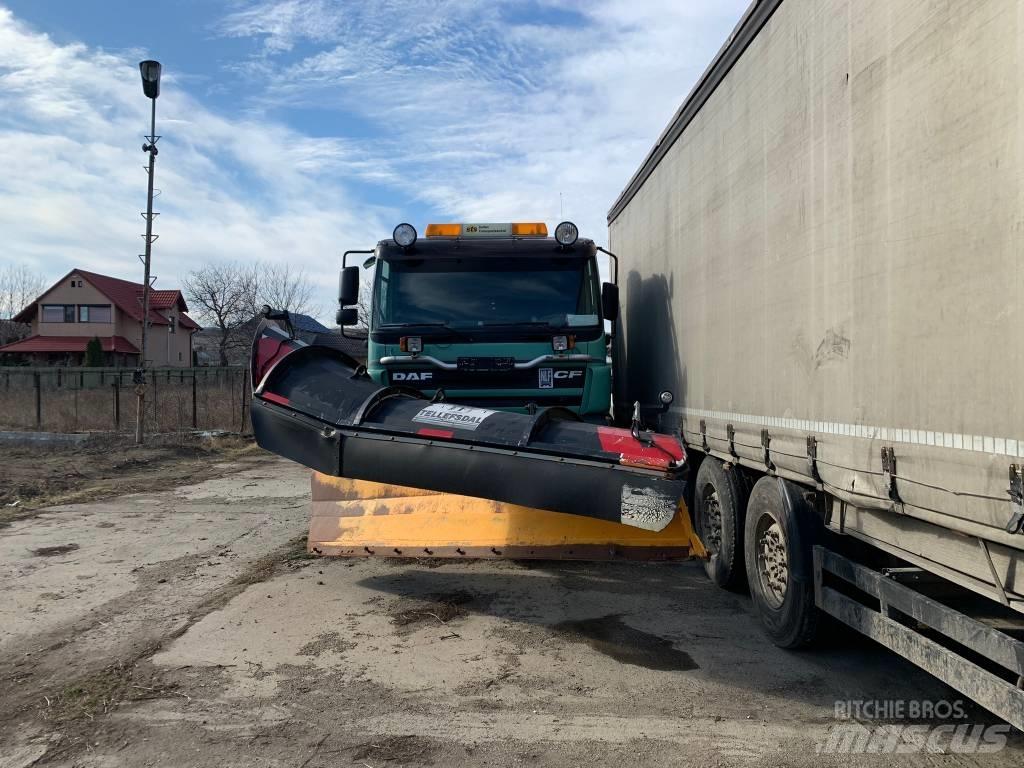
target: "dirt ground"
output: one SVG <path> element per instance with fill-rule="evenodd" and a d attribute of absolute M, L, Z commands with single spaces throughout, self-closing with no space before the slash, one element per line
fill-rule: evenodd
<path fill-rule="evenodd" d="M 493 561 L 464 562 L 312 559 L 303 550 L 308 513 L 309 474 L 295 465 L 244 451 L 228 460 L 212 453 L 191 484 L 168 487 L 166 477 L 137 492 L 84 503 L 47 506 L 0 529 L 0 768 L 39 766 L 295 766 L 510 766 L 649 765 L 654 766 L 1021 765 L 1024 740 L 1015 734 L 997 754 L 829 755 L 815 751 L 841 723 L 833 715 L 836 700 L 959 700 L 960 696 L 899 658 L 859 637 L 839 636 L 815 653 L 788 653 L 770 646 L 760 634 L 746 597 L 711 589 L 698 564 L 601 564 Z M 985 725 L 998 721 L 965 703 L 964 721 Z"/>
<path fill-rule="evenodd" d="M 71 445 L 51 444 L 16 445 L 0 444 L 0 456 L 3 462 L 0 472 L 0 525 L 27 516 L 25 513 L 48 505 L 93 500 L 141 490 L 155 490 L 218 476 L 233 470 L 232 460 L 247 455 L 257 455 L 258 449 L 250 439 L 232 435 L 205 438 L 173 435 L 148 437 L 144 445 L 136 447 L 133 436 L 121 435 L 99 435 L 82 444 Z"/>

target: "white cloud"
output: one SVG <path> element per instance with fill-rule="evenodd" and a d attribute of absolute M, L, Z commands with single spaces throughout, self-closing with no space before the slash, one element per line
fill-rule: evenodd
<path fill-rule="evenodd" d="M 266 52 L 275 53 L 290 50 L 297 39 L 327 40 L 337 33 L 341 17 L 338 10 L 322 0 L 284 0 L 270 4 L 255 5 L 231 14 L 221 26 L 221 31 L 226 35 L 238 37 L 262 37 Z"/>
<path fill-rule="evenodd" d="M 189 95 L 191 80 L 168 71 L 158 107 L 158 130 L 165 133 L 157 166 L 157 220 L 154 270 L 164 286 L 176 285 L 190 269 L 213 259 L 277 259 L 301 265 L 324 286 L 322 300 L 328 313 L 340 251 L 369 246 L 409 215 L 397 201 L 414 199 L 431 217 L 485 220 L 559 219 L 560 192 L 566 217 L 577 221 L 584 235 L 605 241 L 605 212 L 740 16 L 747 0 L 601 0 L 579 4 L 542 0 L 528 14 L 520 3 L 482 0 L 415 0 L 344 4 L 319 0 L 244 0 L 214 28 L 217 34 L 254 39 L 260 49 L 251 59 L 224 63 L 248 76 L 247 100 L 218 113 Z M 60 45 L 0 7 L 0 230 L 5 232 L 2 261 L 27 262 L 54 277 L 76 265 L 137 279 L 146 181 L 140 147 L 148 125 L 148 105 L 139 87 L 136 54 L 115 54 L 79 44 Z M 314 138 L 285 124 L 291 107 L 316 108 L 337 125 L 329 138 Z M 394 191 L 396 204 L 386 207 L 366 203 L 365 182 Z"/>
<path fill-rule="evenodd" d="M 521 2 L 409 2 L 350 6 L 298 0 L 258 0 L 224 21 L 224 31 L 263 38 L 262 68 L 266 78 L 265 104 L 281 106 L 327 104 L 370 121 L 383 137 L 365 147 L 403 190 L 443 216 L 492 219 L 527 218 L 558 219 L 560 192 L 566 216 L 576 219 L 585 234 L 605 240 L 605 212 L 743 12 L 747 0 L 660 0 L 653 2 L 614 0 L 576 4 L 541 0 L 539 13 L 524 14 Z M 274 56 L 301 41 L 317 50 L 305 56 Z"/>
<path fill-rule="evenodd" d="M 136 61 L 78 45 L 61 45 L 21 23 L 0 7 L 0 202 L 0 230 L 5 234 L 1 261 L 24 263 L 55 278 L 75 265 L 135 280 L 142 279 L 136 256 L 141 251 L 146 188 L 142 135 L 148 132 L 148 104 L 141 92 Z M 175 85 L 170 74 L 158 102 L 158 132 L 164 131 L 156 173 L 158 219 L 154 230 L 162 236 L 154 246 L 154 270 L 162 287 L 177 286 L 189 270 L 212 260 L 281 259 L 304 266 L 324 288 L 321 299 L 326 309 L 336 281 L 337 256 L 347 243 L 353 247 L 375 240 L 397 214 L 356 201 L 337 178 L 361 174 L 371 165 L 360 148 L 339 138 L 313 139 L 279 124 L 251 119 L 231 120 L 208 110 Z"/>

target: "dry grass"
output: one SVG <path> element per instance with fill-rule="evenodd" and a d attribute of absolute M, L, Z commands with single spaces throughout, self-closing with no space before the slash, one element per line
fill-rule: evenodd
<path fill-rule="evenodd" d="M 438 750 L 436 744 L 429 739 L 414 735 L 404 735 L 400 736 L 384 736 L 373 742 L 360 745 L 353 754 L 353 759 L 364 765 L 369 765 L 366 761 L 383 761 L 389 763 L 428 765 L 433 765 L 432 754 Z"/>
<path fill-rule="evenodd" d="M 189 699 L 187 695 L 176 690 L 177 685 L 164 683 L 156 674 L 141 674 L 136 660 L 117 662 L 100 671 L 71 682 L 53 696 L 43 694 L 43 714 L 48 721 L 58 724 L 64 724 L 83 719 L 93 720 L 99 716 L 107 714 L 125 702 L 167 697 L 176 695 Z M 157 649 L 152 647 L 139 656 L 143 658 Z"/>
<path fill-rule="evenodd" d="M 392 625 L 405 627 L 423 622 L 445 624 L 452 620 L 467 615 L 465 607 L 474 597 L 467 592 L 455 592 L 448 594 L 439 594 L 427 595 L 420 598 L 407 598 L 400 600 L 390 611 Z"/>

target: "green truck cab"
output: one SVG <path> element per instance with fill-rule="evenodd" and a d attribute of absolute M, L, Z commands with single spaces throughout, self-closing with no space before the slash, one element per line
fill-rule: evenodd
<path fill-rule="evenodd" d="M 561 406 L 589 421 L 605 421 L 610 410 L 611 376 L 605 320 L 614 321 L 619 306 L 615 283 L 600 284 L 595 242 L 578 237 L 576 225 L 563 221 L 552 238 L 542 223 L 474 224 L 431 224 L 422 240 L 410 224 L 399 224 L 391 239 L 380 241 L 373 251 L 348 251 L 342 272 L 338 319 L 342 327 L 358 324 L 359 267 L 346 264 L 350 254 L 372 253 L 363 266 L 373 268 L 372 294 L 367 319 L 369 375 L 379 384 L 410 387 L 450 402 L 502 410 L 525 411 L 533 407 Z"/>

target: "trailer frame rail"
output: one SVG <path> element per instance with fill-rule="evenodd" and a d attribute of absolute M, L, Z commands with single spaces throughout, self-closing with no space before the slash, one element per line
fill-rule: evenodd
<path fill-rule="evenodd" d="M 863 566 L 819 544 L 813 547 L 815 605 L 822 611 L 894 651 L 1006 721 L 1019 730 L 1024 731 L 1024 642 L 952 608 L 870 568 Z M 989 660 L 1016 679 L 1016 684 L 975 663 L 964 655 L 930 637 L 909 622 L 905 623 L 894 618 L 893 609 L 947 639 Z M 878 600 L 878 610 L 825 583 L 825 573 Z"/>

